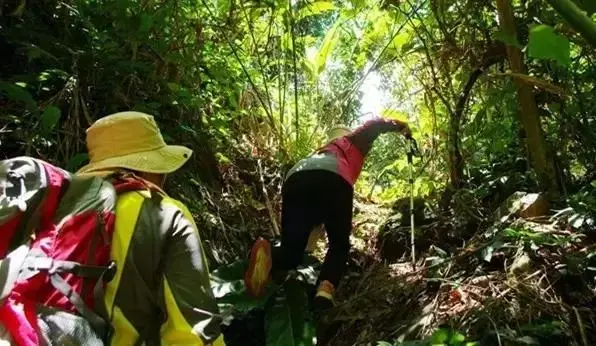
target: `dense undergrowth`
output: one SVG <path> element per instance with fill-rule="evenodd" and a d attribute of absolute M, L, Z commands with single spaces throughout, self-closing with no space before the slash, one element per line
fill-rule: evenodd
<path fill-rule="evenodd" d="M 168 142 L 190 146 L 195 154 L 186 167 L 168 179 L 168 191 L 190 207 L 200 229 L 214 277 L 214 289 L 227 318 L 224 331 L 228 345 L 309 345 L 315 336 L 322 345 L 416 344 L 479 345 L 590 345 L 596 343 L 595 302 L 596 133 L 595 52 L 590 36 L 541 0 L 378 1 L 374 0 L 301 1 L 114 0 L 38 1 L 0 1 L 0 158 L 31 154 L 75 171 L 86 162 L 84 131 L 94 120 L 113 112 L 132 109 L 154 114 Z M 358 125 L 372 112 L 410 122 L 422 155 L 413 161 L 417 263 L 410 264 L 409 172 L 403 140 L 389 134 L 378 139 L 358 182 L 350 266 L 337 295 L 337 307 L 316 321 L 307 308 L 317 264 L 326 249 L 323 241 L 294 277 L 260 301 L 247 300 L 239 279 L 250 244 L 259 235 L 274 239 L 278 236 L 282 178 L 294 162 L 324 143 L 325 131 L 337 124 Z M 589 0 L 576 2 L 592 18 L 596 10 Z"/>

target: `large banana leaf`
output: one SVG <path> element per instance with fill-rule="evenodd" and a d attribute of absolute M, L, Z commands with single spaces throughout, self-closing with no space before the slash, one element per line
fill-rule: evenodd
<path fill-rule="evenodd" d="M 218 268 L 211 273 L 211 288 L 222 310 L 227 310 L 231 309 L 240 312 L 247 312 L 254 308 L 263 308 L 274 290 L 271 285 L 264 296 L 257 298 L 248 295 L 243 280 L 243 276 L 248 266 L 248 260 L 241 260 Z"/>
<path fill-rule="evenodd" d="M 308 302 L 304 284 L 295 280 L 291 280 L 286 282 L 273 298 L 268 302 L 265 313 L 266 342 L 267 346 L 310 346 L 316 344 L 316 333 L 314 325 L 309 317 Z"/>
<path fill-rule="evenodd" d="M 339 41 L 340 36 L 339 31 L 340 23 L 341 19 L 338 19 L 334 24 L 329 30 L 325 36 L 320 47 L 305 63 L 308 71 L 311 75 L 312 80 L 316 81 L 318 77 L 324 70 L 327 62 L 333 50 Z"/>

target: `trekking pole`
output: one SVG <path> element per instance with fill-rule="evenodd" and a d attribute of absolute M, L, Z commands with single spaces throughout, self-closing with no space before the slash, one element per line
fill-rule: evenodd
<path fill-rule="evenodd" d="M 414 194 L 413 192 L 414 188 L 413 167 L 413 157 L 418 149 L 416 141 L 412 137 L 408 137 L 408 147 L 407 156 L 409 168 L 409 174 L 410 196 L 410 212 L 411 234 L 411 250 L 412 264 L 414 271 L 416 266 L 415 253 L 415 235 L 414 212 Z"/>

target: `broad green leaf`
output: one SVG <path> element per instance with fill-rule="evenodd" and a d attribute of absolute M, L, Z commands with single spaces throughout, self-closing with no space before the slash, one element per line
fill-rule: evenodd
<path fill-rule="evenodd" d="M 248 260 L 239 260 L 226 265 L 221 266 L 211 272 L 211 280 L 215 280 L 219 282 L 238 280 L 242 280 L 245 272 L 248 267 Z"/>
<path fill-rule="evenodd" d="M 299 10 L 297 16 L 297 20 L 305 18 L 309 16 L 316 15 L 328 11 L 335 9 L 335 7 L 331 1 L 316 1 L 309 4 L 307 3 L 303 8 Z"/>
<path fill-rule="evenodd" d="M 41 117 L 41 130 L 43 135 L 48 135 L 53 129 L 57 124 L 61 116 L 60 109 L 54 106 L 48 106 L 44 111 Z"/>
<path fill-rule="evenodd" d="M 562 66 L 568 66 L 570 62 L 570 43 L 566 38 L 554 32 L 552 27 L 545 25 L 534 25 L 530 29 L 528 48 L 528 55 L 531 57 L 541 59 L 554 60 Z"/>
<path fill-rule="evenodd" d="M 596 13 L 596 1 L 592 0 L 574 0 L 575 3 L 581 8 L 590 16 L 595 13 Z"/>
<path fill-rule="evenodd" d="M 309 317 L 308 300 L 304 286 L 301 282 L 294 280 L 288 280 L 280 290 L 272 297 L 265 310 L 265 324 L 268 346 L 311 346 L 315 344 L 316 331 L 314 325 Z"/>
<path fill-rule="evenodd" d="M 275 291 L 274 287 L 270 287 L 263 296 L 258 297 L 254 297 L 248 294 L 242 281 L 238 281 L 233 285 L 234 289 L 222 297 L 217 299 L 218 306 L 232 306 L 233 310 L 243 313 L 245 313 L 253 309 L 263 309 L 272 295 Z"/>
<path fill-rule="evenodd" d="M 390 43 L 388 47 L 388 49 L 392 50 L 395 54 L 400 54 L 403 46 L 409 42 L 411 42 L 411 38 L 410 34 L 404 32 L 395 36 Z"/>
<path fill-rule="evenodd" d="M 287 303 L 284 290 L 282 289 L 276 295 L 272 297 L 272 300 L 267 307 L 265 313 L 266 346 L 294 346 L 294 334 L 290 308 Z"/>
<path fill-rule="evenodd" d="M 439 344 L 443 344 L 447 342 L 449 338 L 449 334 L 450 334 L 449 330 L 444 328 L 440 328 L 433 333 L 431 337 L 431 343 L 432 345 Z"/>
<path fill-rule="evenodd" d="M 318 52 L 317 52 L 314 63 L 315 69 L 317 75 L 321 73 L 324 69 L 327 61 L 331 53 L 339 40 L 339 36 L 338 31 L 340 22 L 338 19 L 335 23 L 327 33 Z"/>
<path fill-rule="evenodd" d="M 358 10 L 364 8 L 366 5 L 366 0 L 350 0 L 350 2 L 354 8 L 354 9 Z"/>
<path fill-rule="evenodd" d="M 227 265 L 221 266 L 215 270 L 210 274 L 211 288 L 215 297 L 220 305 L 232 305 L 234 310 L 242 312 L 246 312 L 254 308 L 264 308 L 267 301 L 276 288 L 273 284 L 268 287 L 266 292 L 262 297 L 256 298 L 249 295 L 246 290 L 243 280 L 244 274 L 248 267 L 248 260 L 239 260 Z"/>
<path fill-rule="evenodd" d="M 153 20 L 154 22 L 153 16 L 150 15 L 145 13 L 140 14 L 140 19 L 139 32 L 143 33 L 149 31 L 153 25 Z"/>
<path fill-rule="evenodd" d="M 230 264 L 222 266 L 211 272 L 210 276 L 211 282 L 211 288 L 216 298 L 220 298 L 226 296 L 227 294 L 236 292 L 244 289 L 243 276 L 248 266 L 248 260 L 242 260 L 240 261 L 236 261 Z"/>
<path fill-rule="evenodd" d="M 167 83 L 167 85 L 170 90 L 171 91 L 175 92 L 179 90 L 180 88 L 180 86 L 176 83 L 171 82 Z"/>
<path fill-rule="evenodd" d="M 394 345 L 390 343 L 385 341 L 378 341 L 376 346 L 392 346 Z"/>
<path fill-rule="evenodd" d="M 24 88 L 15 84 L 0 81 L 0 92 L 4 93 L 8 99 L 19 102 L 23 102 L 26 106 L 29 111 L 33 113 L 37 113 L 37 104 L 29 92 Z"/>
<path fill-rule="evenodd" d="M 304 63 L 303 66 L 305 69 L 308 75 L 314 77 L 316 74 L 316 68 L 314 64 L 311 60 L 307 59 L 304 59 L 303 62 Z"/>
<path fill-rule="evenodd" d="M 74 156 L 67 162 L 66 169 L 71 172 L 73 172 L 79 169 L 84 163 L 88 161 L 89 158 L 87 153 L 79 153 Z"/>
<path fill-rule="evenodd" d="M 462 344 L 465 341 L 466 337 L 462 334 L 456 331 L 451 335 L 451 337 L 449 341 L 449 345 L 457 346 Z"/>
<path fill-rule="evenodd" d="M 27 46 L 27 51 L 28 61 L 30 62 L 36 59 L 45 58 L 50 58 L 57 61 L 58 59 L 57 57 L 35 45 L 31 44 Z"/>
<path fill-rule="evenodd" d="M 523 47 L 514 35 L 507 34 L 502 31 L 498 30 L 494 35 L 494 38 L 508 45 L 522 49 Z"/>
<path fill-rule="evenodd" d="M 304 286 L 299 281 L 291 280 L 286 282 L 285 288 L 287 305 L 289 305 L 292 323 L 292 327 L 294 334 L 294 339 L 295 345 L 306 346 L 314 345 L 313 340 L 316 336 L 316 332 L 314 326 L 308 318 L 308 300 Z"/>

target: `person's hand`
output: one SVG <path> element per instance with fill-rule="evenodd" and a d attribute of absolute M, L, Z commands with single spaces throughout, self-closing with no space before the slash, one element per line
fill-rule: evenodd
<path fill-rule="evenodd" d="M 394 124 L 399 132 L 405 136 L 407 138 L 411 138 L 412 134 L 410 129 L 407 123 L 397 120 L 393 120 Z"/>

